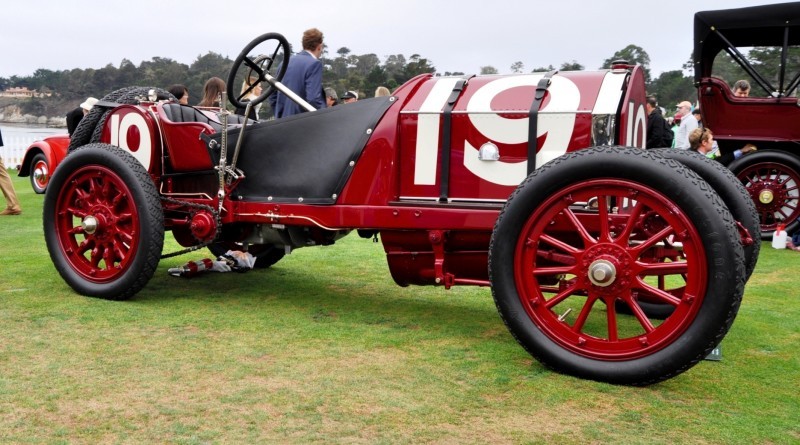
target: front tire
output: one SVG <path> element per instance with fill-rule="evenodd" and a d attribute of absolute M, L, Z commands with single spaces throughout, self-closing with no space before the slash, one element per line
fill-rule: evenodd
<path fill-rule="evenodd" d="M 163 246 L 164 234 L 163 212 L 155 185 L 145 169 L 133 156 L 117 147 L 95 142 L 79 149 L 66 157 L 53 176 L 45 196 L 43 215 L 45 239 L 52 261 L 64 280 L 77 292 L 83 295 L 114 300 L 123 300 L 131 297 L 144 287 L 155 272 Z"/>
<path fill-rule="evenodd" d="M 744 260 L 733 218 L 711 187 L 689 169 L 676 162 L 642 150 L 604 147 L 584 150 L 559 157 L 531 174 L 510 197 L 495 224 L 490 247 L 489 270 L 494 299 L 505 324 L 521 345 L 543 364 L 563 373 L 616 384 L 647 385 L 679 375 L 700 361 L 721 341 L 736 316 L 744 288 Z M 673 313 L 662 322 L 649 318 L 638 303 L 639 294 L 674 307 Z M 645 258 L 655 247 L 681 244 L 685 256 L 673 262 L 654 263 Z M 620 316 L 614 307 L 618 300 L 631 307 L 634 317 Z M 660 279 L 675 283 L 671 287 L 661 288 Z"/>

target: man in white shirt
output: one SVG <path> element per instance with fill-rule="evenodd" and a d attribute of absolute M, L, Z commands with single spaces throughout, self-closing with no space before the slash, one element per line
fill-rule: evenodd
<path fill-rule="evenodd" d="M 687 101 L 681 101 L 677 106 L 677 111 L 682 117 L 679 129 L 676 135 L 675 144 L 675 148 L 687 150 L 686 149 L 690 149 L 689 136 L 694 129 L 698 128 L 698 121 L 691 115 L 692 109 L 692 104 Z"/>

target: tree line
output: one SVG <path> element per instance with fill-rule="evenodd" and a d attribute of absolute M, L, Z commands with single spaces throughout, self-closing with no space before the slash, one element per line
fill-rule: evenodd
<path fill-rule="evenodd" d="M 125 58 L 118 67 L 110 64 L 98 69 L 90 68 L 55 71 L 40 67 L 31 76 L 0 78 L 0 91 L 16 86 L 51 94 L 50 97 L 24 99 L 18 104 L 24 114 L 55 116 L 61 115 L 91 95 L 99 98 L 116 89 L 134 85 L 166 88 L 175 83 L 185 84 L 190 92 L 190 104 L 197 104 L 202 96 L 202 87 L 206 80 L 214 76 L 226 79 L 233 60 L 214 52 L 209 52 L 188 65 L 168 58 L 156 57 L 137 65 Z M 377 86 L 385 86 L 392 90 L 418 74 L 431 73 L 438 75 L 463 75 L 462 71 L 438 73 L 432 61 L 416 53 L 407 58 L 402 54 L 390 55 L 382 58 L 373 53 L 355 55 L 345 46 L 332 53 L 325 52 L 321 58 L 324 65 L 323 85 L 332 88 L 340 94 L 347 90 L 359 91 L 362 97 L 371 97 Z M 649 54 L 637 45 L 628 45 L 604 61 L 600 69 L 609 68 L 616 59 L 641 65 L 644 70 L 648 94 L 655 94 L 660 104 L 670 112 L 675 104 L 683 100 L 696 101 L 696 90 L 693 84 L 691 56 L 680 69 L 663 72 L 656 78 L 651 78 Z M 723 57 L 714 67 L 729 82 L 745 75 L 736 63 Z M 773 50 L 757 48 L 750 51 L 748 58 L 761 68 L 767 65 L 767 59 L 776 57 Z M 555 70 L 553 65 L 527 70 L 521 60 L 512 64 L 506 72 L 517 73 Z M 585 70 L 584 66 L 574 60 L 560 64 L 559 70 Z M 492 66 L 482 66 L 479 74 L 496 74 L 501 71 Z"/>

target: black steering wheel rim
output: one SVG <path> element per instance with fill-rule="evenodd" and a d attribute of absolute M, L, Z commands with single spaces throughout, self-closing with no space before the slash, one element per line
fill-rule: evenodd
<path fill-rule="evenodd" d="M 276 88 L 266 80 L 266 73 L 270 73 L 277 81 L 282 80 L 287 68 L 291 52 L 290 45 L 284 36 L 278 33 L 266 33 L 254 39 L 242 50 L 234 62 L 226 82 L 227 94 L 230 103 L 236 108 L 245 108 L 248 101 L 242 101 L 258 83 L 262 84 L 262 94 L 248 102 L 253 106 L 264 101 L 270 95 L 275 92 Z M 257 77 L 257 81 L 247 89 L 239 94 L 232 93 L 239 90 L 235 86 L 237 72 L 243 65 L 249 68 L 248 76 Z M 251 58 L 250 53 L 254 48 L 268 40 L 278 40 L 274 51 L 270 54 L 261 54 Z M 277 57 L 282 51 L 283 59 L 278 67 L 275 76 L 271 73 Z"/>

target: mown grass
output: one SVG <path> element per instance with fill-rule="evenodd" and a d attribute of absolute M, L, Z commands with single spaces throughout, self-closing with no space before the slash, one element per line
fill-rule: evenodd
<path fill-rule="evenodd" d="M 438 288 L 396 286 L 389 275 L 381 245 L 351 235 L 334 246 L 298 250 L 270 269 L 240 274 L 211 274 L 189 279 L 169 277 L 166 269 L 206 255 L 204 251 L 162 261 L 148 286 L 128 302 L 112 302 L 78 296 L 59 278 L 42 240 L 41 197 L 33 194 L 25 178 L 14 179 L 25 212 L 19 217 L 0 217 L 0 443 L 331 443 L 562 444 L 617 443 L 783 444 L 800 442 L 799 363 L 797 349 L 800 339 L 799 252 L 773 250 L 766 242 L 735 325 L 722 344 L 723 361 L 705 361 L 677 378 L 646 388 L 623 387 L 572 378 L 544 368 L 515 343 L 497 315 L 489 289 L 462 287 L 448 291 Z M 168 234 L 168 248 L 178 248 Z"/>

